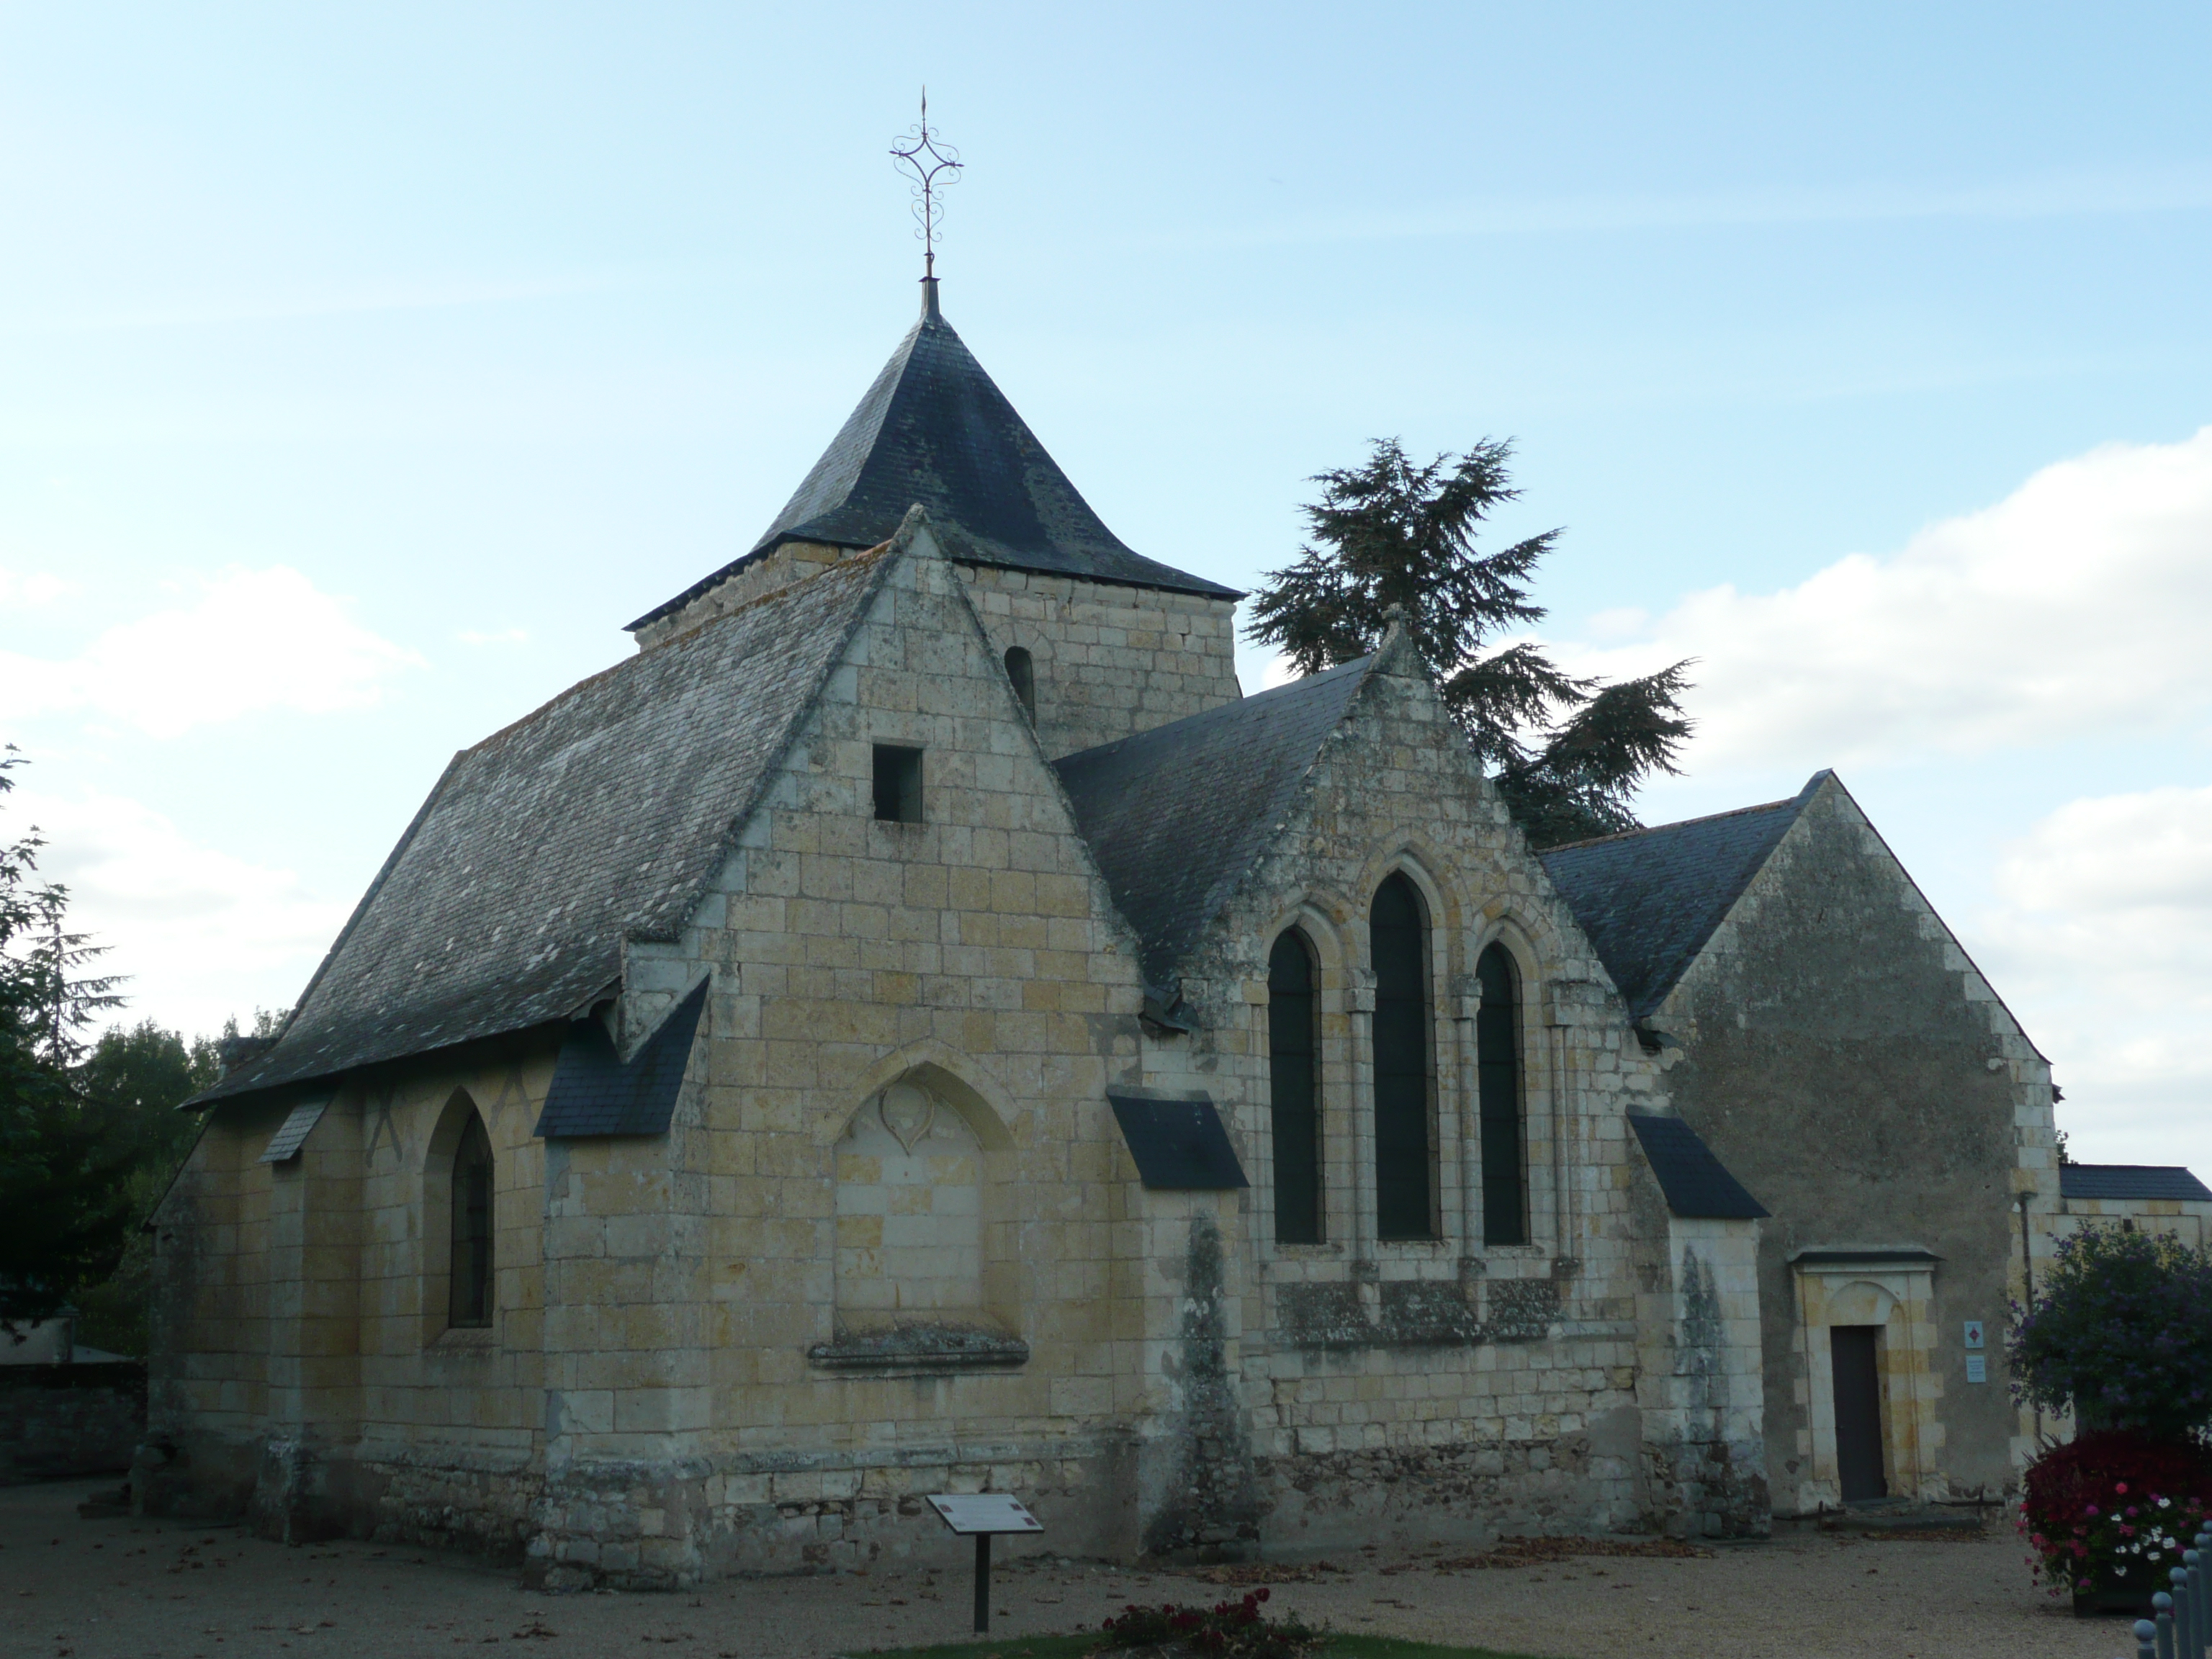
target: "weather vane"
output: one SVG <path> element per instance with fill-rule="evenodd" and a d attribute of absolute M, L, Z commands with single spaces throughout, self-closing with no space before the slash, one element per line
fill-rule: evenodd
<path fill-rule="evenodd" d="M 890 152 L 896 167 L 913 181 L 914 210 L 918 223 L 917 235 L 925 242 L 925 281 L 933 281 L 934 240 L 943 212 L 941 191 L 957 180 L 962 166 L 957 149 L 939 143 L 935 131 L 927 123 L 927 88 L 922 92 L 921 122 L 896 142 Z"/>

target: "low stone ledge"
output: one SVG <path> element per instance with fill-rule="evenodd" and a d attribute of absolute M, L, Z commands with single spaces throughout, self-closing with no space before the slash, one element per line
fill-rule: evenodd
<path fill-rule="evenodd" d="M 809 1347 L 807 1356 L 811 1364 L 824 1370 L 868 1372 L 1006 1369 L 1026 1364 L 1030 1356 L 1030 1346 L 1022 1339 L 972 1328 L 915 1325 L 883 1332 L 848 1335 Z"/>

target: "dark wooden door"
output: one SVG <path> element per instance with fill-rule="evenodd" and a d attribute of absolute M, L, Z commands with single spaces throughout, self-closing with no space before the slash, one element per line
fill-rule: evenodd
<path fill-rule="evenodd" d="M 1880 1406 L 1876 1342 L 1881 1328 L 1873 1325 L 1830 1328 L 1838 1472 L 1842 1498 L 1847 1502 L 1887 1498 Z"/>

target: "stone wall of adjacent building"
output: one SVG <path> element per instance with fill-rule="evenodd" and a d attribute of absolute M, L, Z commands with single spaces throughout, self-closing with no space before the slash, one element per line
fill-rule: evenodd
<path fill-rule="evenodd" d="M 133 1360 L 81 1363 L 0 1364 L 0 1486 L 45 1480 L 102 1474 L 126 1470 L 143 1431 L 146 1408 L 146 1370 Z"/>
<path fill-rule="evenodd" d="M 1803 1253 L 1924 1251 L 1936 1259 L 1928 1305 L 1876 1282 L 1910 1264 L 1874 1262 L 1848 1322 L 1897 1322 L 1884 1351 L 1899 1415 L 1890 1468 L 1893 1495 L 1936 1501 L 1999 1497 L 2012 1486 L 2027 1429 L 2009 1397 L 2000 1340 L 1988 1341 L 1985 1383 L 1968 1382 L 1966 1321 L 1997 1334 L 2020 1288 L 2019 1193 L 2040 1213 L 2057 1203 L 2049 1068 L 1842 787 L 1832 779 L 1823 785 L 1650 1024 L 1667 1036 L 1665 1084 L 1679 1110 L 1733 1174 L 1772 1212 L 1759 1244 L 1768 1480 L 1783 1512 L 1835 1505 L 1832 1422 L 1818 1416 L 1827 1390 L 1826 1329 L 1806 1329 Z"/>

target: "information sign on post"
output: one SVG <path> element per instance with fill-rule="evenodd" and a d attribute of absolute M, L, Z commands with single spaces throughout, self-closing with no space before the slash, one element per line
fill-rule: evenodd
<path fill-rule="evenodd" d="M 1007 1493 L 932 1494 L 926 1498 L 950 1530 L 957 1534 L 975 1536 L 975 1543 L 974 1598 L 974 1628 L 976 1634 L 988 1634 L 989 1613 L 990 1540 L 994 1535 L 1042 1532 L 1042 1525 L 1019 1501 Z"/>

